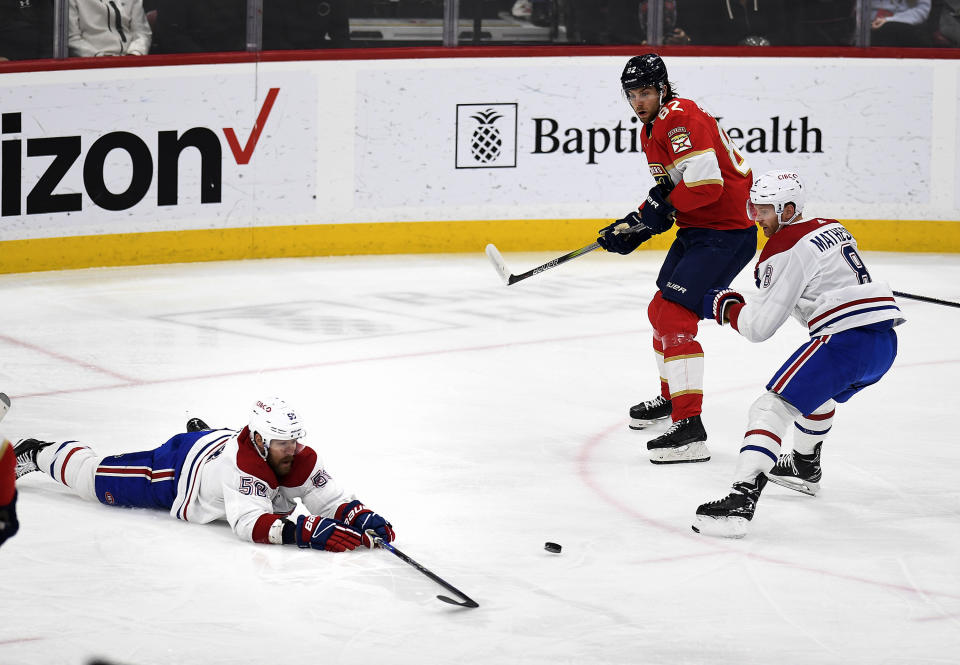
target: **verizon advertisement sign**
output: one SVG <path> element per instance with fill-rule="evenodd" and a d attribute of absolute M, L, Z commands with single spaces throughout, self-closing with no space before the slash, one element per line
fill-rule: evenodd
<path fill-rule="evenodd" d="M 0 214 L 4 240 L 28 237 L 242 226 L 254 219 L 311 215 L 316 201 L 315 81 L 307 75 L 278 75 L 255 89 L 247 76 L 193 77 L 162 77 L 150 80 L 17 87 L 15 95 L 4 95 L 0 115 Z"/>

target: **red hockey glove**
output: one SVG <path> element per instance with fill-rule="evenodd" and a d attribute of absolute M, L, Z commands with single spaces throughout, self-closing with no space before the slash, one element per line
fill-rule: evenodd
<path fill-rule="evenodd" d="M 745 300 L 742 294 L 732 289 L 713 290 L 709 291 L 705 300 L 712 295 L 712 302 L 710 315 L 721 325 L 729 322 L 731 307 L 738 304 L 745 304 Z M 705 310 L 705 315 L 709 314 Z"/>
<path fill-rule="evenodd" d="M 372 548 L 374 544 L 366 534 L 367 531 L 373 531 L 376 536 L 387 542 L 393 541 L 396 537 L 391 524 L 381 516 L 367 508 L 359 501 L 355 500 L 340 505 L 336 512 L 336 518 L 364 534 L 366 538 L 363 544 Z"/>
<path fill-rule="evenodd" d="M 300 515 L 297 519 L 295 535 L 297 546 L 301 548 L 310 548 L 335 552 L 341 552 L 355 549 L 361 545 L 368 547 L 374 546 L 371 539 L 340 522 L 336 520 L 313 515 L 305 516 Z"/>

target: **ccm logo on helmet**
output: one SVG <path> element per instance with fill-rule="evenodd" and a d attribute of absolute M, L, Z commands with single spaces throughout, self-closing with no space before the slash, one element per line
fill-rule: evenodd
<path fill-rule="evenodd" d="M 799 178 L 798 174 L 794 173 L 782 173 L 778 175 L 778 180 L 798 180 Z"/>

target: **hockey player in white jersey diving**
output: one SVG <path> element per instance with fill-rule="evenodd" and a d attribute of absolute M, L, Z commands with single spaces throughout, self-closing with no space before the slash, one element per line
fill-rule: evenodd
<path fill-rule="evenodd" d="M 42 471 L 83 498 L 111 505 L 161 509 L 182 520 L 203 524 L 225 519 L 239 538 L 259 543 L 280 544 L 338 552 L 374 546 L 376 537 L 390 543 L 395 537 L 391 523 L 346 492 L 333 480 L 314 449 L 300 442 L 306 432 L 298 413 L 279 397 L 255 401 L 243 430 L 212 429 L 196 417 L 187 423 L 188 432 L 175 435 L 155 450 L 100 457 L 88 446 L 73 440 L 59 443 L 25 439 L 15 445 L 17 478 L 34 471 Z M 310 514 L 289 519 L 296 507 L 294 499 L 299 498 Z"/>
<path fill-rule="evenodd" d="M 753 343 L 767 340 L 792 314 L 809 330 L 810 340 L 797 349 L 772 377 L 764 393 L 749 408 L 748 421 L 729 496 L 698 506 L 693 531 L 708 535 L 743 538 L 767 480 L 812 495 L 817 492 L 822 475 L 820 457 L 822 444 L 832 426 L 836 406 L 881 379 L 892 365 L 897 353 L 897 336 L 893 328 L 905 321 L 888 284 L 873 280 L 857 250 L 856 240 L 837 220 L 817 218 L 805 221 L 802 217 L 806 195 L 800 176 L 793 171 L 771 171 L 758 177 L 750 190 L 749 212 L 768 239 L 754 270 L 758 293 L 749 300 L 733 289 L 714 290 L 704 297 L 704 316 L 730 326 Z M 781 454 L 781 443 L 792 424 L 794 439 L 792 452 Z"/>

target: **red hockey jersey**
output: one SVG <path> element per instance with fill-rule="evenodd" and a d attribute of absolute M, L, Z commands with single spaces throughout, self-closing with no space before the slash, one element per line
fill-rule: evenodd
<path fill-rule="evenodd" d="M 652 123 L 645 126 L 641 134 L 641 143 L 654 181 L 674 187 L 668 199 L 677 210 L 676 222 L 678 227 L 689 227 L 719 229 L 743 229 L 754 225 L 747 216 L 746 207 L 753 178 L 749 164 L 714 118 L 689 99 L 675 98 L 665 103 Z"/>

